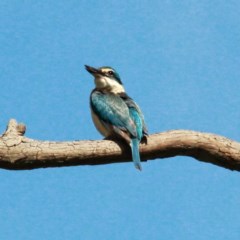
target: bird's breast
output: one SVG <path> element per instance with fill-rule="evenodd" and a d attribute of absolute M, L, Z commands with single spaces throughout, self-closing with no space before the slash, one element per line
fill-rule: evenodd
<path fill-rule="evenodd" d="M 97 129 L 103 136 L 108 137 L 111 133 L 110 129 L 108 129 L 106 125 L 104 125 L 97 115 L 94 113 L 92 109 L 91 108 L 91 113 L 92 119 L 94 123 L 94 124 Z"/>

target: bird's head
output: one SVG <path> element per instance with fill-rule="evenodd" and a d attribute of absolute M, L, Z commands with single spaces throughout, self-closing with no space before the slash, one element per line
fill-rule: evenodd
<path fill-rule="evenodd" d="M 118 93 L 125 92 L 124 88 L 119 75 L 113 68 L 109 67 L 104 67 L 96 68 L 85 65 L 86 70 L 95 77 L 95 82 L 96 88 L 101 89 L 103 89 L 114 93 Z"/>

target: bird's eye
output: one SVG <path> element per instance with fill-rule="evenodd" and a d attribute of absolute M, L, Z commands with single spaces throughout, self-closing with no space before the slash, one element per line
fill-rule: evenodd
<path fill-rule="evenodd" d="M 109 71 L 108 73 L 109 75 L 113 75 L 113 71 Z"/>

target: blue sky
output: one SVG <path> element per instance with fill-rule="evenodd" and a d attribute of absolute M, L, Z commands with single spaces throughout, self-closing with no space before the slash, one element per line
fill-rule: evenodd
<path fill-rule="evenodd" d="M 2 0 L 0 4 L 0 79 L 1 83 L 0 94 L 0 130 L 3 132 L 9 119 L 14 118 L 27 125 L 27 136 L 34 139 L 59 141 L 68 140 L 101 139 L 100 134 L 94 129 L 89 110 L 89 95 L 94 86 L 92 77 L 84 70 L 84 64 L 99 67 L 105 65 L 111 66 L 118 70 L 128 94 L 136 100 L 144 113 L 150 134 L 173 129 L 188 129 L 219 134 L 240 142 L 239 108 L 240 102 L 240 24 L 240 1 L 185 1 L 97 1 L 10 1 Z M 240 180 L 239 173 L 184 157 L 145 162 L 141 173 L 135 170 L 132 163 L 113 164 L 109 165 L 41 169 L 29 171 L 14 171 L 0 170 L 0 239 L 8 240 L 57 239 L 139 239 L 205 240 L 212 239 L 224 239 L 238 240 L 240 236 Z"/>

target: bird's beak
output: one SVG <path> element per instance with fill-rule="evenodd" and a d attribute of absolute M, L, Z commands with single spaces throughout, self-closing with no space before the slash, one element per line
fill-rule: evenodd
<path fill-rule="evenodd" d="M 92 67 L 91 67 L 87 65 L 85 65 L 86 70 L 91 74 L 95 76 L 95 75 L 100 74 L 102 73 L 97 69 Z"/>

